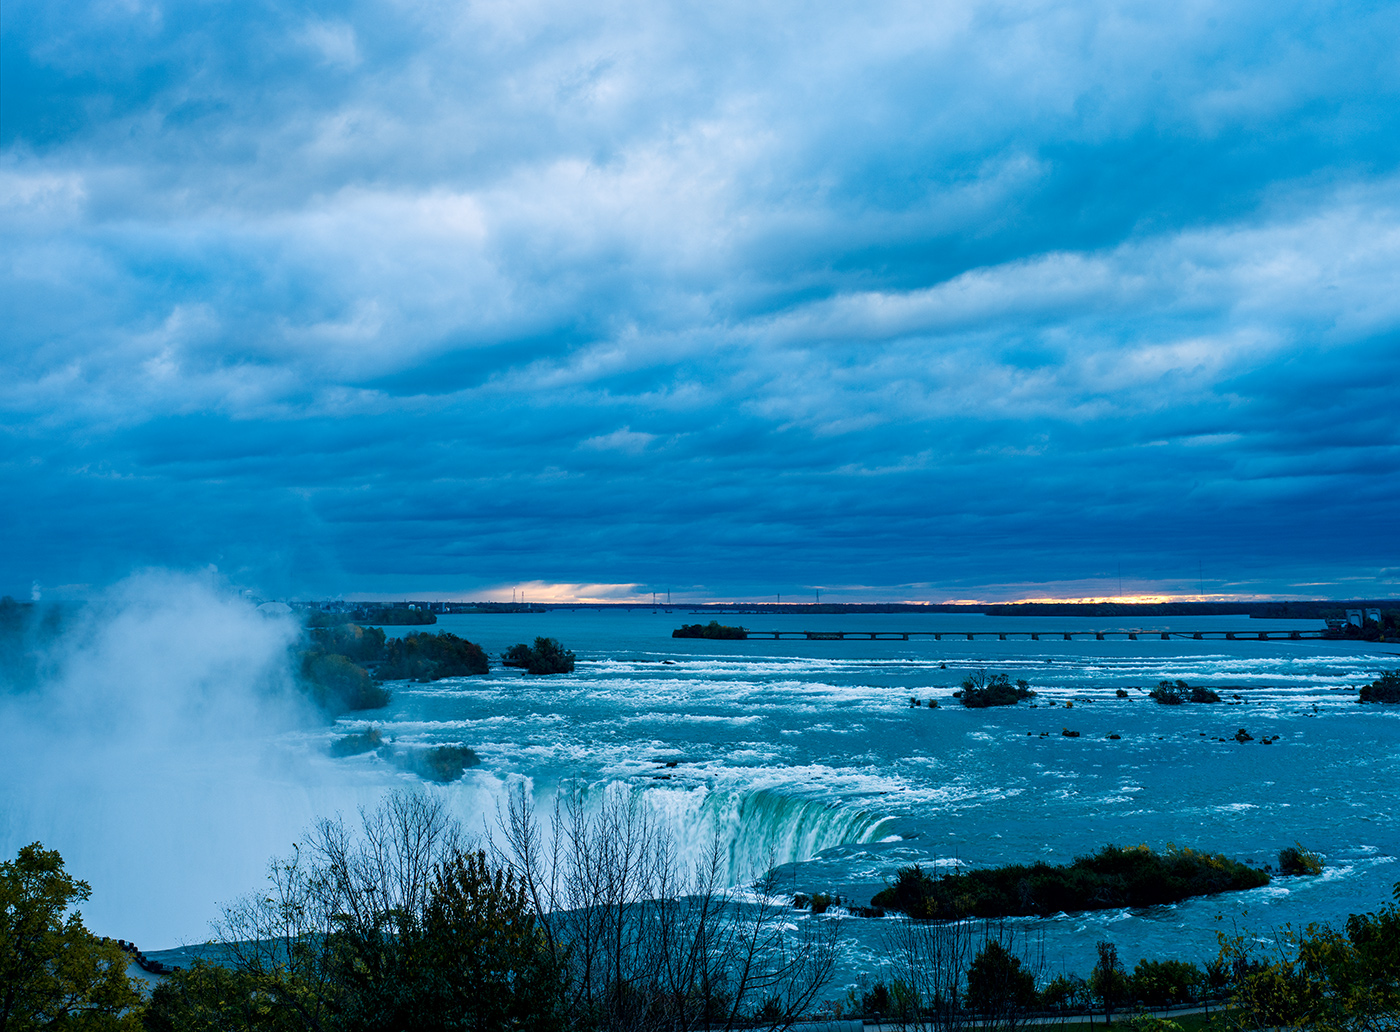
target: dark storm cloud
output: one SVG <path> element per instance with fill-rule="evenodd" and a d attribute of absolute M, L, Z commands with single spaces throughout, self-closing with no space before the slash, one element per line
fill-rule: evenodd
<path fill-rule="evenodd" d="M 1400 366 L 1400 71 L 1389 48 L 1400 22 L 1395 5 L 884 4 L 844 13 L 806 5 L 349 4 L 21 3 L 5 11 L 0 178 L 5 340 L 0 466 L 6 482 L 4 586 L 104 581 L 137 564 L 210 564 L 270 591 L 459 590 L 520 580 L 691 586 L 720 596 L 849 584 L 873 596 L 981 596 L 994 584 L 1023 594 L 1124 577 L 1139 589 L 1346 593 L 1393 590 L 1400 434 L 1391 409 Z"/>

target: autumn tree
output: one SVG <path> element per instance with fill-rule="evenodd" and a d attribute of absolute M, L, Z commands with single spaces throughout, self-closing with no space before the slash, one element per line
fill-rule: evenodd
<path fill-rule="evenodd" d="M 41 1028 L 58 1032 L 133 1032 L 141 1027 L 134 1009 L 142 1003 L 139 991 L 126 974 L 129 959 L 116 943 L 96 937 L 84 926 L 80 912 L 68 913 L 75 904 L 90 899 L 90 885 L 67 874 L 61 854 L 36 843 L 21 848 L 15 860 L 0 863 L 0 1032 L 27 1032 Z"/>

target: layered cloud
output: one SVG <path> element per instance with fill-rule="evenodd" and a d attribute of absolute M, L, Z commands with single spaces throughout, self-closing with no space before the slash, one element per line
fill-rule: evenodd
<path fill-rule="evenodd" d="M 444 591 L 528 581 L 731 596 L 841 586 L 874 596 L 969 597 L 1002 586 L 1089 585 L 1124 570 L 1136 589 L 1344 594 L 1393 592 L 1400 450 L 1392 396 L 1400 367 L 1400 69 L 1388 47 L 1400 17 L 1391 5 L 1320 11 L 1309 5 L 885 4 L 842 13 L 806 5 L 345 4 L 21 3 L 7 6 L 0 175 L 5 342 L 0 398 L 5 590 L 108 580 L 136 564 L 216 565 L 270 592 Z"/>

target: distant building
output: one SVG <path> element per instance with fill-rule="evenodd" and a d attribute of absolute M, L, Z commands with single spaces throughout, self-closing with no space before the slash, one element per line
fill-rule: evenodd
<path fill-rule="evenodd" d="M 1357 609 L 1348 609 L 1346 613 L 1347 622 L 1361 628 L 1363 622 L 1363 610 Z"/>

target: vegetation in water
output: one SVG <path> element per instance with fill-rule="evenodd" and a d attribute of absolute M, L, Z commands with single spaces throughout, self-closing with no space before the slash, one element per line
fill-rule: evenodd
<path fill-rule="evenodd" d="M 304 691 L 320 708 L 330 713 L 383 708 L 390 701 L 391 693 L 371 677 L 367 669 L 341 654 L 331 654 L 315 651 L 302 652 L 299 670 L 299 681 Z"/>
<path fill-rule="evenodd" d="M 1148 695 L 1159 704 L 1168 705 L 1180 705 L 1186 703 L 1197 703 L 1202 704 L 1217 703 L 1221 701 L 1220 696 L 1213 690 L 1198 686 L 1192 687 L 1185 680 L 1178 679 L 1173 681 L 1162 680 Z"/>
<path fill-rule="evenodd" d="M 985 670 L 979 670 L 963 679 L 961 691 L 953 693 L 965 707 L 974 708 L 1013 705 L 1036 694 L 1025 679 L 1019 679 L 1013 684 L 1005 673 L 989 676 Z"/>
<path fill-rule="evenodd" d="M 434 625 L 438 620 L 433 612 L 423 609 L 412 609 L 400 606 L 389 607 L 369 605 L 356 607 L 352 613 L 321 612 L 313 611 L 306 615 L 306 624 L 311 627 L 329 627 L 345 624 L 348 617 L 357 624 L 387 626 L 411 626 Z"/>
<path fill-rule="evenodd" d="M 564 649 L 556 639 L 545 637 L 537 637 L 532 647 L 523 643 L 511 646 L 503 655 L 503 663 L 507 666 L 525 668 L 529 674 L 542 675 L 573 672 L 575 666 L 575 657 L 572 651 Z"/>
<path fill-rule="evenodd" d="M 427 780 L 442 783 L 448 783 L 461 778 L 466 769 L 480 765 L 480 758 L 472 749 L 462 746 L 441 746 L 434 748 L 403 753 L 399 758 L 402 765 Z"/>
<path fill-rule="evenodd" d="M 673 638 L 737 639 L 747 639 L 747 630 L 740 626 L 733 626 L 721 625 L 717 620 L 711 620 L 707 625 L 698 624 L 683 625 L 671 633 Z"/>
<path fill-rule="evenodd" d="M 377 750 L 382 747 L 385 743 L 381 733 L 378 728 L 372 727 L 363 732 L 344 736 L 332 744 L 329 751 L 333 757 L 342 758 L 361 754 Z"/>
<path fill-rule="evenodd" d="M 1280 873 L 1284 875 L 1320 875 L 1324 869 L 1323 858 L 1318 854 L 1306 849 L 1299 842 L 1280 850 L 1278 857 Z"/>
<path fill-rule="evenodd" d="M 450 677 L 487 674 L 489 666 L 486 654 L 480 646 L 449 632 L 432 633 L 416 632 L 386 642 L 383 662 L 378 669 L 378 675 L 385 680 L 413 680 L 424 682 Z"/>
<path fill-rule="evenodd" d="M 338 654 L 358 663 L 373 663 L 381 661 L 385 657 L 386 635 L 381 627 L 366 627 L 351 623 L 325 627 L 312 627 L 309 631 L 309 638 L 315 650 L 329 654 Z"/>
<path fill-rule="evenodd" d="M 1109 845 L 1096 854 L 1078 857 L 1070 865 L 1015 865 L 932 876 L 918 865 L 899 869 L 895 883 L 873 896 L 872 906 L 901 911 L 913 918 L 943 920 L 977 917 L 1049 916 L 1059 912 L 1147 906 L 1177 902 L 1190 897 L 1255 888 L 1270 882 L 1268 873 L 1222 856 L 1174 846 L 1160 853 L 1143 846 L 1125 848 Z"/>
<path fill-rule="evenodd" d="M 1400 671 L 1382 671 L 1380 677 L 1372 683 L 1362 687 L 1359 702 L 1364 703 L 1400 703 Z"/>

